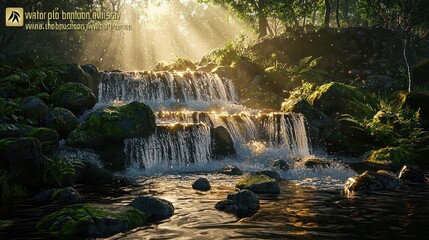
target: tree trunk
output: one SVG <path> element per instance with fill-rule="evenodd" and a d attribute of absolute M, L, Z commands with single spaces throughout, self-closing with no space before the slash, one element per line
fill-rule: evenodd
<path fill-rule="evenodd" d="M 311 21 L 312 21 L 312 25 L 315 26 L 316 18 L 317 11 L 313 11 Z"/>
<path fill-rule="evenodd" d="M 258 20 L 259 28 L 259 34 L 258 38 L 261 38 L 267 35 L 268 34 L 267 30 L 268 26 L 268 22 L 266 16 L 262 14 L 259 14 Z"/>
<path fill-rule="evenodd" d="M 408 35 L 405 39 L 404 44 L 403 55 L 407 69 L 408 88 L 408 92 L 412 92 L 414 89 L 413 72 L 411 63 L 409 58 L 408 57 L 409 42 L 409 38 Z"/>
<path fill-rule="evenodd" d="M 324 25 L 325 27 L 329 27 L 330 20 L 331 10 L 330 0 L 325 0 L 325 12 Z"/>
<path fill-rule="evenodd" d="M 349 0 L 345 0 L 345 14 L 348 27 L 350 27 L 350 19 L 348 13 L 349 15 Z"/>
<path fill-rule="evenodd" d="M 339 13 L 339 0 L 336 0 L 336 17 L 337 27 L 340 28 L 341 28 L 340 24 Z"/>

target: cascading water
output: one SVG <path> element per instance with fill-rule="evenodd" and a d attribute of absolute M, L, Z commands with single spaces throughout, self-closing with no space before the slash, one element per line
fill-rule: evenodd
<path fill-rule="evenodd" d="M 231 81 L 227 79 L 221 79 L 217 76 L 209 73 L 193 72 L 172 73 L 164 72 L 143 72 L 103 72 L 101 78 L 99 89 L 99 102 L 103 104 L 109 104 L 116 102 L 142 101 L 150 105 L 156 112 L 158 126 L 156 133 L 147 138 L 131 139 L 125 140 L 125 152 L 131 167 L 143 168 L 147 170 L 158 167 L 178 167 L 190 164 L 207 164 L 212 157 L 211 129 L 222 126 L 227 129 L 231 136 L 239 158 L 252 151 L 252 147 L 261 145 L 271 148 L 278 148 L 284 150 L 290 158 L 308 156 L 311 152 L 310 145 L 307 137 L 304 117 L 300 114 L 286 113 L 261 113 L 256 110 L 250 110 L 237 104 L 238 100 L 235 89 Z M 210 106 L 215 102 L 222 102 L 213 110 L 208 107 L 199 110 L 194 103 L 200 103 L 204 106 Z M 177 105 L 171 107 L 171 103 L 180 103 L 180 111 L 176 111 Z"/>

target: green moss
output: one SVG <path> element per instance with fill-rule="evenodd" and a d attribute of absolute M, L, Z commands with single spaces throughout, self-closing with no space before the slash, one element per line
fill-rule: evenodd
<path fill-rule="evenodd" d="M 388 147 L 377 150 L 372 150 L 365 159 L 364 161 L 367 162 L 380 165 L 391 165 L 389 164 L 398 165 L 405 163 L 403 162 L 408 162 L 412 160 L 413 158 L 413 154 L 403 146 L 398 146 L 400 147 Z"/>
<path fill-rule="evenodd" d="M 53 153 L 58 147 L 59 145 L 59 137 L 58 133 L 54 130 L 49 128 L 29 128 L 25 133 L 26 136 L 33 137 L 37 139 L 42 143 L 42 147 L 45 154 Z"/>
<path fill-rule="evenodd" d="M 68 82 L 58 87 L 50 97 L 50 101 L 55 105 L 60 107 L 63 103 L 65 97 L 68 100 L 79 99 L 84 96 L 90 95 L 91 94 L 91 90 L 83 85 L 83 84 L 71 82 Z"/>
<path fill-rule="evenodd" d="M 97 218 L 101 219 L 104 218 L 114 218 L 124 220 L 128 226 L 129 229 L 144 225 L 146 223 L 147 217 L 145 213 L 133 208 L 129 208 L 124 212 L 117 213 L 87 204 L 79 207 L 71 207 L 60 210 L 46 216 L 37 224 L 36 229 L 41 230 L 45 230 L 55 235 L 62 237 L 77 236 L 81 234 L 79 231 L 79 226 L 86 224 Z"/>
<path fill-rule="evenodd" d="M 250 186 L 257 184 L 259 184 L 272 181 L 273 180 L 269 177 L 265 175 L 261 174 L 247 174 L 243 176 L 236 185 L 237 188 L 241 189 L 245 189 L 250 188 Z"/>
<path fill-rule="evenodd" d="M 311 104 L 326 114 L 330 116 L 334 116 L 340 114 L 349 114 L 352 116 L 360 118 L 371 117 L 374 115 L 374 108 L 375 102 L 373 97 L 358 90 L 355 87 L 340 83 L 334 82 L 330 82 L 332 83 L 325 84 L 319 87 L 314 93 L 310 95 L 308 99 Z"/>

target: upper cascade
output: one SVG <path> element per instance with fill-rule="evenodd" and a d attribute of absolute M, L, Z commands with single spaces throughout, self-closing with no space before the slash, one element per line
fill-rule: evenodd
<path fill-rule="evenodd" d="M 166 72 L 134 71 L 130 72 L 111 71 L 113 72 L 102 72 L 99 90 L 99 102 L 107 104 L 116 101 L 128 102 L 135 101 L 148 102 L 146 103 L 178 102 L 182 103 L 191 102 L 206 102 L 221 101 L 235 103 L 238 101 L 237 95 L 234 86 L 230 80 L 226 79 L 221 79 L 216 75 L 210 73 L 196 72 L 190 72 L 192 71 L 174 73 Z"/>

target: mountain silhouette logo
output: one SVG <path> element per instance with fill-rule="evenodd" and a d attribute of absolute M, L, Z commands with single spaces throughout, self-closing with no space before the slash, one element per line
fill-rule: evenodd
<path fill-rule="evenodd" d="M 16 20 L 17 23 L 19 23 L 20 15 L 18 12 L 14 11 L 12 11 L 12 12 L 8 20 L 8 21 L 12 21 L 13 24 Z"/>
<path fill-rule="evenodd" d="M 20 27 L 24 25 L 24 12 L 23 8 L 15 7 L 7 7 L 5 13 L 5 22 L 7 27 Z"/>

